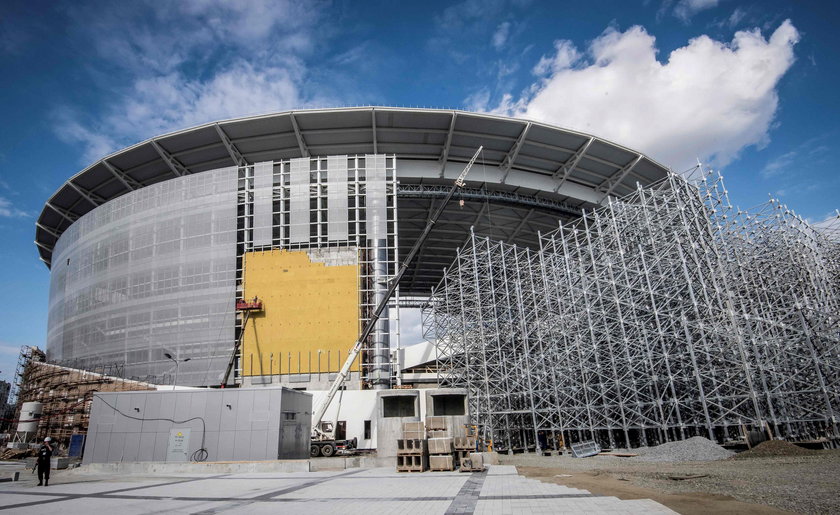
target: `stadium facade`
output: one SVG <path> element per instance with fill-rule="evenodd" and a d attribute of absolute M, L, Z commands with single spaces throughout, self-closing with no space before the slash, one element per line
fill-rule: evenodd
<path fill-rule="evenodd" d="M 427 218 L 480 144 L 485 149 L 452 206 L 448 206 L 391 302 L 393 308 L 419 305 L 443 277 L 443 272 L 472 231 L 521 248 L 539 249 L 539 236 L 597 206 L 667 177 L 668 169 L 639 153 L 594 136 L 533 122 L 460 111 L 371 107 L 288 112 L 212 123 L 156 137 L 103 158 L 68 180 L 47 202 L 37 222 L 36 241 L 41 258 L 51 270 L 47 351 L 49 360 L 83 368 L 102 362 L 124 362 L 124 376 L 161 383 L 217 385 L 237 340 L 242 339 L 235 380 L 247 384 L 282 384 L 310 388 L 325 384 L 340 367 L 359 330 L 381 298 L 400 258 L 418 238 Z M 399 324 L 398 314 L 381 320 L 354 369 L 350 388 L 388 388 L 395 380 L 390 321 Z M 265 308 L 246 321 L 234 302 L 257 296 Z"/>

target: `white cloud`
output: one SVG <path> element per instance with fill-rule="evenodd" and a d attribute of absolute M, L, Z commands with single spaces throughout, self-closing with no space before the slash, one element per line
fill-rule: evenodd
<path fill-rule="evenodd" d="M 804 141 L 791 150 L 768 161 L 760 173 L 763 178 L 768 179 L 774 178 L 783 174 L 789 178 L 804 170 L 812 170 L 826 167 L 831 149 L 824 142 L 833 137 L 833 133 L 825 133 Z"/>
<path fill-rule="evenodd" d="M 790 21 L 784 21 L 767 40 L 756 30 L 737 32 L 730 44 L 716 41 L 705 35 L 690 40 L 687 45 L 673 51 L 665 62 L 658 61 L 654 37 L 638 25 L 622 32 L 609 28 L 590 44 L 585 57 L 568 41 L 556 41 L 554 54 L 541 59 L 533 70 L 539 79 L 518 98 L 507 95 L 490 111 L 547 122 L 593 133 L 644 152 L 677 170 L 691 167 L 699 158 L 716 166 L 723 166 L 733 160 L 746 146 L 766 144 L 778 104 L 777 85 L 794 61 L 793 48 L 800 36 Z"/>
<path fill-rule="evenodd" d="M 571 67 L 581 56 L 572 42 L 564 40 L 558 40 L 554 42 L 555 52 L 552 56 L 542 56 L 538 63 L 533 67 L 532 72 L 538 76 L 544 76 L 558 72 Z"/>
<path fill-rule="evenodd" d="M 114 94 L 96 114 L 80 117 L 75 109 L 64 107 L 54 113 L 56 132 L 63 141 L 83 145 L 83 164 L 88 164 L 123 146 L 166 132 L 221 119 L 329 103 L 329 99 L 303 93 L 308 71 L 304 58 L 313 48 L 318 32 L 313 30 L 323 5 L 314 2 L 256 0 L 249 2 L 218 0 L 192 0 L 187 2 L 138 2 L 119 17 L 109 14 L 94 18 L 92 33 L 99 53 L 109 64 L 123 68 L 129 81 L 113 88 Z"/>
<path fill-rule="evenodd" d="M 733 28 L 739 24 L 742 19 L 746 16 L 746 11 L 745 11 L 739 7 L 735 9 L 729 17 L 727 21 L 730 28 Z"/>
<path fill-rule="evenodd" d="M 718 4 L 718 0 L 681 0 L 674 6 L 673 15 L 685 22 L 687 22 L 696 14 L 701 11 L 716 7 Z"/>
<path fill-rule="evenodd" d="M 466 109 L 470 111 L 483 112 L 492 110 L 489 107 L 491 94 L 488 88 L 483 88 L 466 97 L 464 101 L 465 110 Z"/>
<path fill-rule="evenodd" d="M 491 39 L 493 47 L 497 50 L 501 50 L 504 46 L 509 36 L 511 26 L 510 22 L 503 22 L 498 26 Z"/>
<path fill-rule="evenodd" d="M 81 158 L 83 163 L 87 164 L 97 160 L 111 153 L 120 146 L 109 133 L 93 130 L 83 125 L 80 121 L 80 117 L 72 109 L 62 108 L 53 113 L 54 122 L 53 124 L 54 130 L 59 139 L 69 144 L 80 144 L 82 148 Z"/>
<path fill-rule="evenodd" d="M 795 163 L 798 155 L 798 151 L 791 151 L 777 157 L 767 163 L 760 173 L 763 178 L 772 178 L 790 170 Z"/>
<path fill-rule="evenodd" d="M 3 197 L 0 197 L 0 217 L 7 218 L 24 218 L 32 216 L 25 211 L 15 207 L 12 202 L 7 199 Z"/>

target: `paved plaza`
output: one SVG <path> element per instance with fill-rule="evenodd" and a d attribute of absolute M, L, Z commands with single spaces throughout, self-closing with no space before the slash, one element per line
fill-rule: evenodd
<path fill-rule="evenodd" d="M 251 515 L 275 513 L 318 514 L 333 513 L 346 515 L 392 513 L 401 515 L 543 513 L 676 513 L 651 500 L 620 500 L 614 497 L 596 496 L 586 491 L 532 480 L 518 475 L 515 467 L 496 465 L 480 473 L 441 472 L 397 473 L 391 468 L 355 469 L 302 473 L 249 473 L 214 475 L 146 476 L 106 477 L 75 474 L 71 477 L 58 475 L 49 487 L 37 487 L 30 483 L 0 483 L 0 512 L 24 514 L 60 513 L 64 515 L 99 513 L 122 515 L 169 513 L 200 515 L 247 513 Z"/>

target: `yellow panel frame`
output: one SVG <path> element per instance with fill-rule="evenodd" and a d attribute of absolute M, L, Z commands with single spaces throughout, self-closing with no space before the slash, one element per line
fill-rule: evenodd
<path fill-rule="evenodd" d="M 252 313 L 245 328 L 242 344 L 241 367 L 243 376 L 258 376 L 282 374 L 313 374 L 338 372 L 360 332 L 359 279 L 359 264 L 331 266 L 311 261 L 306 251 L 271 250 L 245 253 L 243 262 L 244 298 L 251 299 L 256 296 L 263 301 L 263 312 Z M 358 371 L 358 360 L 350 370 Z"/>

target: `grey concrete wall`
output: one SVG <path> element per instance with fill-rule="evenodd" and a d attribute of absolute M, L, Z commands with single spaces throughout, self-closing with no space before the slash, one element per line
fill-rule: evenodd
<path fill-rule="evenodd" d="M 167 461 L 167 450 L 170 439 L 170 430 L 189 431 L 188 449 L 182 459 L 186 460 L 202 446 L 202 433 L 208 461 L 302 459 L 308 458 L 312 410 L 312 395 L 284 388 L 261 389 L 221 389 L 98 393 L 94 395 L 88 434 L 83 460 L 84 464 L 97 463 Z"/>
<path fill-rule="evenodd" d="M 420 421 L 422 416 L 419 392 L 416 390 L 386 390 L 377 392 L 376 409 L 375 413 L 376 417 L 374 423 L 376 434 L 376 448 L 378 456 L 383 457 L 396 456 L 397 446 L 397 439 L 402 438 L 402 426 L 404 422 L 415 421 Z M 415 416 L 411 417 L 384 417 L 383 399 L 387 397 L 393 397 L 395 396 L 409 396 L 414 398 L 415 412 Z"/>
<path fill-rule="evenodd" d="M 439 416 L 435 410 L 435 398 L 438 396 L 463 395 L 464 399 L 464 415 L 457 416 L 453 415 L 447 415 L 447 426 L 451 432 L 451 436 L 465 436 L 466 432 L 465 425 L 469 424 L 469 420 L 467 398 L 467 389 L 453 388 L 451 389 L 427 389 L 422 392 L 425 397 L 425 416 Z"/>

